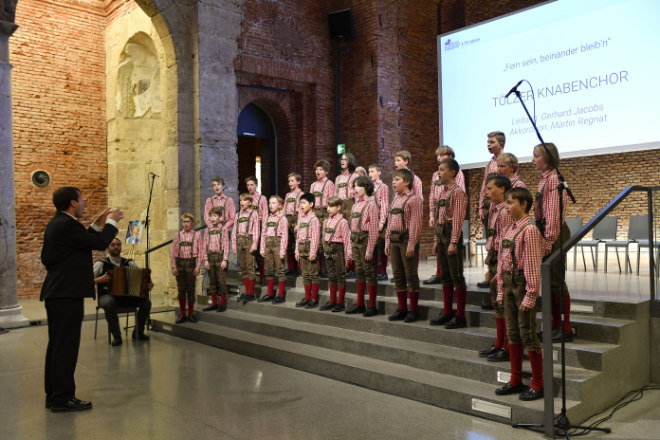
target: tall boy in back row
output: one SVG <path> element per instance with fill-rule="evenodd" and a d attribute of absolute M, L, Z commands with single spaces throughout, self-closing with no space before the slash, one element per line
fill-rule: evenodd
<path fill-rule="evenodd" d="M 319 227 L 328 216 L 327 207 L 327 202 L 330 197 L 337 196 L 337 191 L 333 182 L 328 179 L 327 175 L 330 170 L 330 164 L 327 160 L 323 159 L 315 162 L 314 166 L 317 179 L 310 187 L 310 192 L 314 197 L 313 211 L 319 223 Z M 327 275 L 323 255 L 323 250 L 319 249 L 318 267 L 319 271 L 323 276 Z"/>
<path fill-rule="evenodd" d="M 379 216 L 378 237 L 374 257 L 374 267 L 378 280 L 388 280 L 387 269 L 387 264 L 388 258 L 385 252 L 385 235 L 390 203 L 389 190 L 388 186 L 382 182 L 381 178 L 382 168 L 379 164 L 371 164 L 368 168 L 368 174 L 374 186 L 373 198 L 378 210 Z"/>

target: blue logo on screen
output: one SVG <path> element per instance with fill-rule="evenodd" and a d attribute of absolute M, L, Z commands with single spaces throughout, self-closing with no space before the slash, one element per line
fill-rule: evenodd
<path fill-rule="evenodd" d="M 460 46 L 460 42 L 458 41 L 453 41 L 450 39 L 446 39 L 448 40 L 444 43 L 444 47 L 445 51 L 446 51 L 458 48 Z"/>

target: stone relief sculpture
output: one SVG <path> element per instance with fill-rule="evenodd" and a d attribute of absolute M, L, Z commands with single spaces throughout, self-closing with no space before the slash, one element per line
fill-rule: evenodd
<path fill-rule="evenodd" d="M 125 45 L 117 71 L 117 87 L 116 104 L 118 113 L 126 118 L 155 118 L 160 117 L 161 109 L 160 86 L 160 68 L 153 44 L 147 36 L 140 38 L 134 37 Z M 151 47 L 148 47 L 149 42 Z"/>

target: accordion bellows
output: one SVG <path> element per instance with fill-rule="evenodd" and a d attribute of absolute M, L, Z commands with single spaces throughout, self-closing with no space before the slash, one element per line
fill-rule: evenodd
<path fill-rule="evenodd" d="M 148 290 L 147 286 L 149 282 L 151 270 L 128 266 L 126 267 L 119 267 L 112 269 L 108 272 L 111 277 L 110 285 L 108 290 L 111 295 L 116 296 L 121 296 L 148 297 Z"/>

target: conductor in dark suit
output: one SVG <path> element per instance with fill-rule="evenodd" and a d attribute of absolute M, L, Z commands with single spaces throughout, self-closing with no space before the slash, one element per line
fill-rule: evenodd
<path fill-rule="evenodd" d="M 57 212 L 46 227 L 41 259 L 47 270 L 46 278 L 42 287 L 40 300 L 45 301 L 48 323 L 48 334 L 49 338 L 46 355 L 45 376 L 46 407 L 55 412 L 84 410 L 92 407 L 92 402 L 80 400 L 76 397 L 74 375 L 78 357 L 84 308 L 83 300 L 87 297 L 93 298 L 95 293 L 92 257 L 92 250 L 105 250 L 117 233 L 117 222 L 123 218 L 123 213 L 118 210 L 104 209 L 95 219 L 90 227 L 86 229 L 79 221 L 84 212 L 84 203 L 80 189 L 73 187 L 61 187 L 54 192 L 53 199 Z"/>

